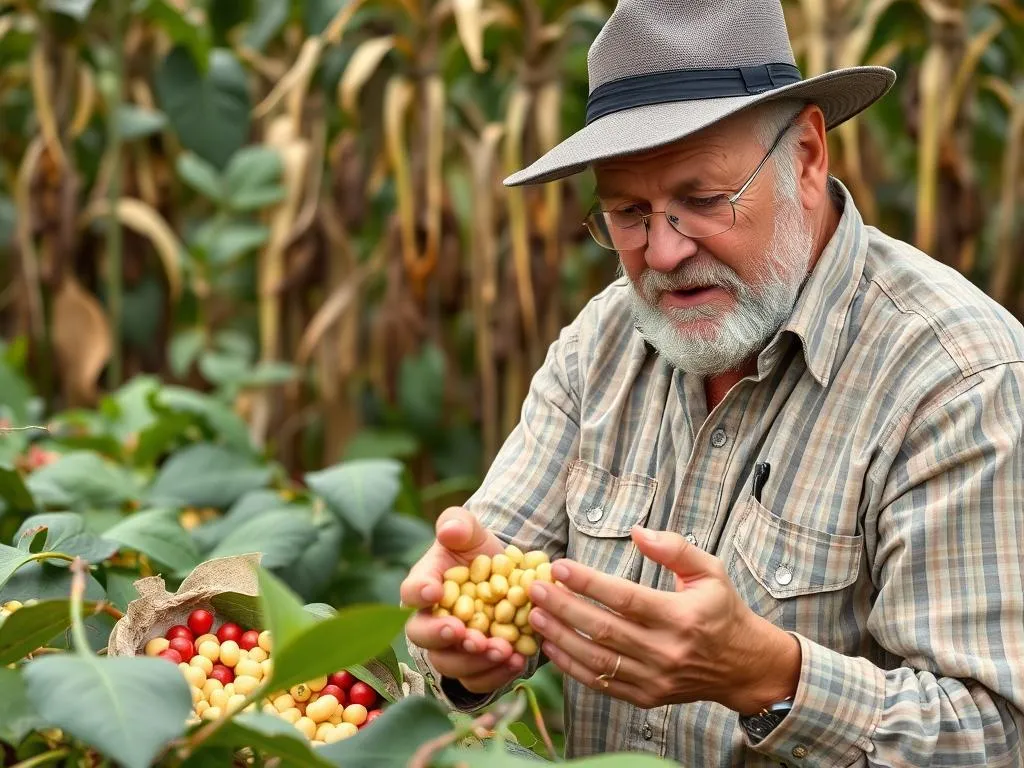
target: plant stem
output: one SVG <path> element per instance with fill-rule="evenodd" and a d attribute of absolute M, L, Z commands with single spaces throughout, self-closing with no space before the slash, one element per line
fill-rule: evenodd
<path fill-rule="evenodd" d="M 100 601 L 96 603 L 94 610 L 94 614 L 105 613 L 116 620 L 123 618 L 124 613 L 112 603 L 105 601 Z"/>
<path fill-rule="evenodd" d="M 86 588 L 86 576 L 89 568 L 81 558 L 75 557 L 72 562 L 71 568 L 72 574 L 72 581 L 70 593 L 70 609 L 72 625 L 71 627 L 74 644 L 77 651 L 82 654 L 88 654 L 91 649 L 86 635 L 82 619 L 82 607 L 83 599 Z"/>
<path fill-rule="evenodd" d="M 236 713 L 244 711 L 248 705 L 260 699 L 266 692 L 268 686 L 264 683 L 252 691 L 234 712 L 225 709 L 217 719 L 207 722 L 192 734 L 178 752 L 178 757 L 183 763 L 200 744 L 208 739 L 229 721 Z"/>
<path fill-rule="evenodd" d="M 123 29 L 124 25 L 124 0 L 112 0 L 112 18 L 114 30 L 113 87 L 109 105 L 108 122 L 108 151 L 112 152 L 111 176 L 109 188 L 108 249 L 108 297 L 112 339 L 112 349 L 107 374 L 109 389 L 114 389 L 120 384 L 122 376 L 122 350 L 121 339 L 123 296 L 123 249 L 121 225 L 117 213 L 121 189 L 121 135 L 119 117 L 122 104 L 124 65 Z"/>
<path fill-rule="evenodd" d="M 61 759 L 71 752 L 67 747 L 42 753 L 13 765 L 12 768 L 32 768 Z"/>
<path fill-rule="evenodd" d="M 63 560 L 64 561 L 74 563 L 78 559 L 64 553 L 53 551 L 35 553 L 30 559 L 35 561 L 39 561 L 49 559 Z"/>
<path fill-rule="evenodd" d="M 545 723 L 535 693 L 532 688 L 525 684 L 521 684 L 516 686 L 515 690 L 522 690 L 525 692 L 529 706 L 533 714 L 537 728 L 553 761 L 560 761 Z"/>

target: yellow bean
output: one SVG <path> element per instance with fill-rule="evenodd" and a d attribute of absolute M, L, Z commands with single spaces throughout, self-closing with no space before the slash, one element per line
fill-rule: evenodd
<path fill-rule="evenodd" d="M 472 598 L 476 598 L 477 594 L 477 590 L 475 584 L 471 582 L 467 582 L 461 585 L 461 594 L 466 595 Z"/>
<path fill-rule="evenodd" d="M 252 661 L 259 663 L 270 657 L 265 650 L 258 646 L 256 646 L 248 651 L 248 658 Z"/>
<path fill-rule="evenodd" d="M 190 692 L 192 700 L 193 706 L 203 700 L 203 693 L 201 689 L 193 685 L 190 685 Z"/>
<path fill-rule="evenodd" d="M 258 635 L 258 646 L 269 654 L 272 650 L 271 643 L 271 635 L 269 630 L 265 630 Z"/>
<path fill-rule="evenodd" d="M 306 682 L 311 691 L 318 693 L 328 684 L 328 677 L 325 675 Z"/>
<path fill-rule="evenodd" d="M 209 703 L 205 700 L 201 700 L 195 704 L 194 709 L 196 715 L 202 716 L 205 711 L 210 707 Z"/>
<path fill-rule="evenodd" d="M 496 598 L 499 600 L 507 594 L 509 589 L 509 585 L 506 576 L 499 574 L 495 574 L 491 576 L 490 583 L 492 591 Z"/>
<path fill-rule="evenodd" d="M 520 584 L 528 595 L 530 586 L 537 577 L 536 571 L 533 569 L 525 570 L 520 580 Z"/>
<path fill-rule="evenodd" d="M 334 726 L 328 722 L 321 722 L 318 726 L 315 735 L 315 739 L 320 741 L 326 743 L 334 730 Z"/>
<path fill-rule="evenodd" d="M 321 723 L 329 719 L 339 707 L 339 700 L 332 695 L 328 694 L 320 698 L 315 702 L 308 705 L 306 709 L 306 716 L 316 723 Z"/>
<path fill-rule="evenodd" d="M 477 598 L 474 602 L 474 606 L 475 612 L 483 612 L 485 608 L 485 604 L 482 599 Z"/>
<path fill-rule="evenodd" d="M 244 659 L 239 661 L 235 668 L 235 672 L 236 678 L 240 676 L 249 676 L 254 678 L 258 681 L 263 677 L 262 668 L 259 663 L 251 659 Z"/>
<path fill-rule="evenodd" d="M 218 719 L 221 715 L 221 709 L 214 706 L 210 706 L 202 713 L 202 718 L 206 720 L 213 720 Z"/>
<path fill-rule="evenodd" d="M 228 640 L 221 644 L 220 649 L 220 662 L 226 666 L 234 668 L 240 658 L 240 648 L 236 642 L 232 640 Z"/>
<path fill-rule="evenodd" d="M 312 694 L 312 692 L 308 685 L 303 682 L 292 687 L 289 691 L 295 702 L 305 702 L 309 700 Z"/>
<path fill-rule="evenodd" d="M 534 550 L 525 554 L 523 567 L 526 569 L 536 569 L 540 564 L 549 562 L 549 558 L 546 552 L 539 550 Z"/>
<path fill-rule="evenodd" d="M 489 621 L 493 621 L 495 613 L 495 606 L 492 604 L 485 604 L 483 608 L 483 612 L 487 617 Z"/>
<path fill-rule="evenodd" d="M 553 579 L 551 571 L 551 564 L 548 562 L 544 562 L 537 566 L 536 573 L 537 571 L 537 579 L 548 583 L 552 583 Z"/>
<path fill-rule="evenodd" d="M 189 662 L 190 666 L 196 667 L 202 670 L 207 677 L 212 672 L 213 666 L 213 662 L 206 657 L 196 654 Z"/>
<path fill-rule="evenodd" d="M 312 739 L 316 731 L 316 723 L 308 717 L 304 716 L 299 718 L 300 719 L 293 724 L 307 739 Z"/>
<path fill-rule="evenodd" d="M 212 691 L 208 698 L 210 705 L 217 708 L 222 709 L 226 708 L 229 697 L 226 691 L 222 689 L 219 689 Z"/>
<path fill-rule="evenodd" d="M 443 595 L 439 605 L 450 610 L 460 595 L 460 586 L 456 581 L 448 580 L 443 583 Z"/>
<path fill-rule="evenodd" d="M 528 596 L 525 589 L 521 586 L 510 586 L 506 597 L 511 604 L 515 607 L 518 608 L 524 605 L 528 602 Z"/>
<path fill-rule="evenodd" d="M 516 568 L 512 572 L 508 578 L 510 587 L 517 586 L 520 584 L 520 580 L 524 572 L 523 570 Z"/>
<path fill-rule="evenodd" d="M 521 549 L 512 544 L 508 544 L 505 549 L 505 555 L 512 561 L 513 565 L 518 567 L 523 563 L 525 556 Z"/>
<path fill-rule="evenodd" d="M 347 730 L 337 728 L 335 724 L 330 724 L 331 726 L 330 730 L 325 731 L 323 739 L 326 743 L 331 743 L 342 740 L 348 736 Z M 318 728 L 318 736 L 320 732 Z M 339 718 L 339 723 L 342 722 Z"/>
<path fill-rule="evenodd" d="M 463 622 L 469 621 L 472 617 L 474 612 L 474 600 L 466 595 L 461 595 L 456 602 L 453 608 L 453 614 Z"/>
<path fill-rule="evenodd" d="M 341 734 L 340 738 L 344 739 L 355 735 L 359 732 L 357 726 L 347 721 L 343 721 L 335 726 L 335 732 Z"/>
<path fill-rule="evenodd" d="M 259 686 L 259 681 L 256 677 L 248 675 L 242 675 L 235 678 L 234 683 L 236 693 L 247 696 L 249 694 Z"/>
<path fill-rule="evenodd" d="M 506 624 L 511 623 L 516 613 L 516 608 L 509 600 L 503 599 L 495 606 L 494 613 L 495 622 Z"/>
<path fill-rule="evenodd" d="M 241 694 L 236 694 L 229 697 L 226 708 L 228 712 L 233 713 L 239 711 L 244 704 L 247 697 Z"/>
<path fill-rule="evenodd" d="M 476 593 L 478 598 L 482 599 L 486 603 L 491 603 L 495 602 L 493 589 L 489 581 L 484 581 L 484 582 L 477 584 Z"/>
<path fill-rule="evenodd" d="M 466 583 L 469 579 L 470 573 L 470 569 L 466 566 L 454 566 L 445 571 L 443 576 L 445 581 L 452 581 L 459 585 Z"/>
<path fill-rule="evenodd" d="M 511 559 L 506 554 L 497 554 L 492 558 L 491 565 L 491 571 L 492 575 L 499 574 L 507 578 L 513 572 L 514 565 Z"/>
<path fill-rule="evenodd" d="M 288 722 L 295 725 L 302 716 L 301 711 L 295 707 L 291 708 L 279 713 L 279 717 Z"/>
<path fill-rule="evenodd" d="M 481 554 L 474 558 L 469 567 L 469 572 L 470 580 L 478 584 L 485 581 L 489 578 L 491 571 L 491 557 Z"/>
<path fill-rule="evenodd" d="M 527 657 L 532 656 L 538 652 L 539 648 L 534 638 L 528 635 L 521 635 L 517 640 L 514 645 L 515 650 Z"/>
<path fill-rule="evenodd" d="M 475 613 L 467 624 L 468 628 L 476 630 L 484 634 L 487 634 L 491 622 L 487 615 L 481 612 Z"/>
<path fill-rule="evenodd" d="M 223 690 L 223 684 L 218 680 L 214 678 L 209 678 L 204 685 L 202 689 L 207 700 L 209 700 L 212 693 L 216 690 Z"/>
<path fill-rule="evenodd" d="M 439 606 L 435 606 L 432 610 L 432 614 L 436 617 L 444 617 L 451 616 L 451 612 L 447 609 Z"/>
<path fill-rule="evenodd" d="M 490 635 L 493 637 L 502 638 L 513 644 L 519 639 L 520 635 L 519 629 L 515 626 L 511 624 L 493 623 L 490 628 Z"/>
<path fill-rule="evenodd" d="M 169 642 L 165 637 L 155 637 L 148 641 L 145 647 L 145 654 L 148 656 L 156 656 L 160 653 L 168 648 Z"/>
<path fill-rule="evenodd" d="M 514 617 L 513 622 L 516 626 L 524 627 L 529 625 L 528 617 L 532 606 L 528 604 L 520 607 L 517 610 Z"/>

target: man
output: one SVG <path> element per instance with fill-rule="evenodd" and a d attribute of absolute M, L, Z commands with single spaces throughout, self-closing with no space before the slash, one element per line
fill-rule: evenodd
<path fill-rule="evenodd" d="M 403 583 L 402 601 L 423 608 L 407 625 L 410 646 L 435 693 L 466 712 L 485 706 L 545 662 L 564 671 L 568 756 L 617 751 L 650 751 L 687 765 L 914 766 L 1021 766 L 1024 722 L 1024 328 L 961 275 L 864 223 L 846 189 L 829 175 L 826 132 L 882 96 L 895 80 L 890 70 L 862 67 L 802 80 L 795 70 L 779 0 L 621 0 L 589 53 L 591 88 L 587 126 L 505 183 L 538 183 L 593 168 L 600 202 L 587 224 L 597 243 L 617 252 L 624 273 L 563 330 L 533 381 L 518 424 L 472 499 L 439 517 L 436 542 Z M 501 639 L 489 638 L 428 610 L 440 597 L 443 570 L 509 544 L 549 552 L 561 587 L 533 582 L 531 625 L 543 640 L 540 657 L 525 659 Z"/>

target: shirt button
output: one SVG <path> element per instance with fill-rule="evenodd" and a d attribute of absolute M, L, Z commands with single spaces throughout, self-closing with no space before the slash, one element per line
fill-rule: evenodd
<path fill-rule="evenodd" d="M 643 726 L 642 733 L 644 740 L 651 740 L 653 737 L 653 729 L 649 722 L 645 722 Z"/>
<path fill-rule="evenodd" d="M 785 586 L 791 583 L 793 575 L 790 569 L 785 566 L 779 566 L 776 571 L 774 576 L 776 583 L 782 586 Z"/>
<path fill-rule="evenodd" d="M 725 430 L 721 428 L 716 428 L 711 436 L 711 443 L 714 447 L 719 448 L 725 445 L 727 441 L 727 436 Z"/>
<path fill-rule="evenodd" d="M 798 745 L 793 748 L 792 753 L 793 757 L 797 759 L 802 759 L 806 757 L 808 753 L 808 749 L 802 745 Z"/>
<path fill-rule="evenodd" d="M 684 538 L 692 545 L 697 545 L 697 537 L 691 532 L 686 533 Z"/>
<path fill-rule="evenodd" d="M 590 522 L 595 523 L 599 522 L 602 518 L 604 514 L 603 508 L 599 507 L 593 507 L 587 514 L 587 518 Z"/>

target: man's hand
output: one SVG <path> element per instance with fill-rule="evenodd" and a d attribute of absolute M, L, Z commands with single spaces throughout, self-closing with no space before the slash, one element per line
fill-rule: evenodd
<path fill-rule="evenodd" d="M 532 626 L 546 639 L 541 648 L 547 657 L 565 673 L 589 687 L 645 708 L 695 701 L 716 701 L 742 714 L 752 714 L 795 693 L 799 679 L 801 654 L 798 640 L 750 611 L 729 579 L 721 561 L 675 534 L 633 529 L 633 539 L 641 553 L 676 573 L 676 593 L 659 591 L 602 573 L 568 559 L 555 562 L 551 573 L 565 588 L 534 581 L 530 588 Z M 610 611 L 579 598 L 573 592 L 592 598 Z"/>
<path fill-rule="evenodd" d="M 430 610 L 443 596 L 443 573 L 453 566 L 467 565 L 479 554 L 493 555 L 503 551 L 503 544 L 467 510 L 456 507 L 447 509 L 436 521 L 436 541 L 413 567 L 401 586 L 400 595 L 404 605 L 422 609 L 411 617 L 406 627 L 407 636 L 413 644 L 426 650 L 430 661 L 442 676 L 457 679 L 469 692 L 488 693 L 515 679 L 525 668 L 525 659 L 504 639 L 487 637 L 477 630 L 469 629 L 456 617 L 434 617 Z"/>

